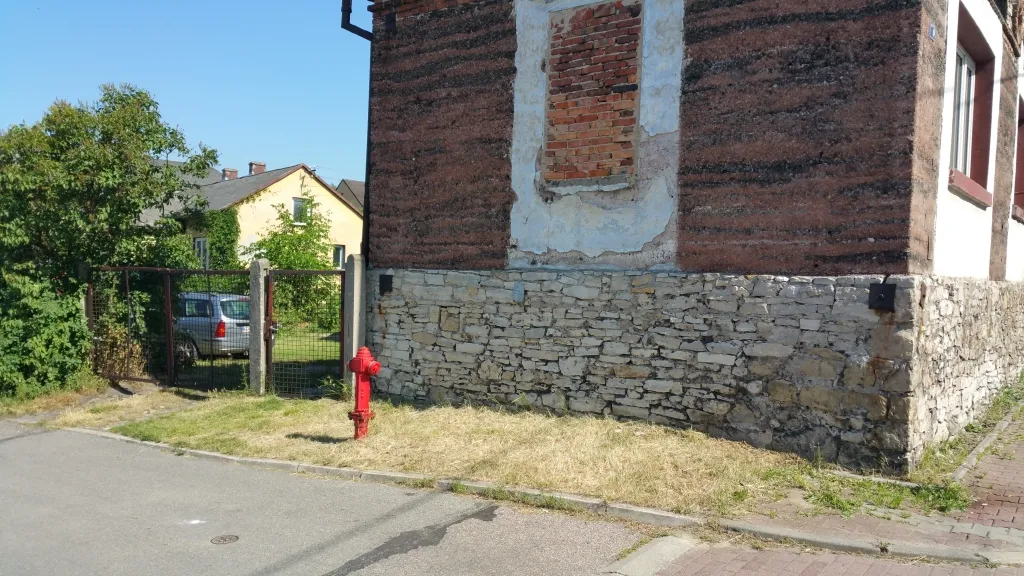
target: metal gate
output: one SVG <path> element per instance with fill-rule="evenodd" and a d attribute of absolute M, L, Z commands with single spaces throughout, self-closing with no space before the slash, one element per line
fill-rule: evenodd
<path fill-rule="evenodd" d="M 275 394 L 308 398 L 327 395 L 342 386 L 344 333 L 344 272 L 340 270 L 269 270 L 266 289 L 267 389 Z"/>
<path fill-rule="evenodd" d="M 249 323 L 249 272 L 244 270 L 191 270 L 141 267 L 96 267 L 91 270 L 87 292 L 86 309 L 92 339 L 91 360 L 96 373 L 112 380 L 132 380 L 203 389 L 242 389 L 248 385 Z"/>

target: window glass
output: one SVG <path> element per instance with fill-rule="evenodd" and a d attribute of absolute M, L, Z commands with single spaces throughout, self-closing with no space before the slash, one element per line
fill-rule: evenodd
<path fill-rule="evenodd" d="M 345 245 L 335 245 L 333 253 L 333 263 L 335 268 L 343 268 L 345 264 Z"/>
<path fill-rule="evenodd" d="M 969 175 L 975 77 L 976 71 L 975 64 L 968 54 L 958 45 L 954 74 L 954 88 L 953 92 L 954 108 L 951 153 L 951 168 Z"/>
<path fill-rule="evenodd" d="M 184 309 L 186 317 L 212 317 L 212 308 L 211 304 L 208 300 L 186 299 Z"/>
<path fill-rule="evenodd" d="M 230 319 L 239 320 L 249 319 L 250 315 L 250 302 L 246 300 L 221 300 L 219 305 L 224 316 Z"/>
<path fill-rule="evenodd" d="M 209 255 L 207 238 L 203 237 L 198 237 L 193 240 L 194 251 L 199 261 L 201 267 L 205 269 L 209 267 Z"/>
<path fill-rule="evenodd" d="M 305 198 L 293 198 L 293 222 L 300 224 L 308 222 L 309 218 L 310 200 Z"/>

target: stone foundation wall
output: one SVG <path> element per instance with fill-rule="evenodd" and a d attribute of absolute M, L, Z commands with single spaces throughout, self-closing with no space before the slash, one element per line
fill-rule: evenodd
<path fill-rule="evenodd" d="M 810 457 L 820 456 L 849 466 L 877 468 L 882 460 L 899 469 L 915 463 L 925 445 L 960 430 L 1021 365 L 1013 350 L 1024 343 L 1024 334 L 1012 313 L 1024 304 L 1024 287 L 980 281 L 897 277 L 897 312 L 876 312 L 867 307 L 868 285 L 881 277 L 798 277 L 629 272 L 393 271 L 391 293 L 379 295 L 380 270 L 370 272 L 368 342 L 384 368 L 374 382 L 378 391 L 419 400 L 511 403 L 555 410 L 643 419 L 674 426 L 699 428 L 711 434 Z"/>
<path fill-rule="evenodd" d="M 980 416 L 998 390 L 1019 378 L 1024 368 L 1024 283 L 998 282 L 973 279 L 932 277 L 918 282 L 914 296 L 919 304 L 913 367 L 908 387 L 914 398 L 912 426 L 912 446 L 919 447 L 949 438 Z"/>

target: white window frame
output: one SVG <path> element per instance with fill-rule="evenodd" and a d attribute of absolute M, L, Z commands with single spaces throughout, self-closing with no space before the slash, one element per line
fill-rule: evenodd
<path fill-rule="evenodd" d="M 334 245 L 333 250 L 333 263 L 337 269 L 344 269 L 345 265 L 345 245 Z M 340 251 L 340 259 L 339 256 L 339 249 Z"/>
<path fill-rule="evenodd" d="M 209 269 L 209 256 L 208 239 L 205 237 L 195 237 L 193 240 L 193 246 L 194 252 L 199 260 L 202 269 Z"/>
<path fill-rule="evenodd" d="M 300 219 L 301 212 L 300 211 L 300 207 L 305 206 L 311 206 L 311 202 L 309 198 L 294 197 L 293 199 L 292 214 L 293 224 L 305 226 L 308 222 Z M 307 218 L 311 215 L 307 212 L 306 216 Z"/>
<path fill-rule="evenodd" d="M 977 71 L 976 64 L 962 46 L 958 44 L 956 58 L 954 65 L 954 110 L 950 167 L 970 176 L 971 160 L 972 133 L 974 126 L 973 119 L 977 78 Z"/>

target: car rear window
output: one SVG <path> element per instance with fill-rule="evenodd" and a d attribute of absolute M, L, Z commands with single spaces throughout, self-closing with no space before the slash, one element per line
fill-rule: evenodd
<path fill-rule="evenodd" d="M 230 319 L 239 320 L 247 320 L 250 316 L 250 302 L 246 300 L 222 300 L 220 303 L 221 308 L 224 316 Z"/>

